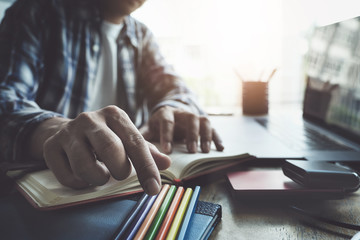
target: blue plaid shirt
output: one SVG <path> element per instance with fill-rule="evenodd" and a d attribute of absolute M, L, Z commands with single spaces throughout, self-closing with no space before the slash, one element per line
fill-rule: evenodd
<path fill-rule="evenodd" d="M 80 113 L 87 110 L 89 102 L 88 84 L 92 82 L 96 74 L 101 47 L 100 37 L 101 16 L 97 2 L 102 0 L 18 0 L 8 9 L 0 26 L 0 166 L 2 170 L 30 168 L 44 166 L 44 162 L 37 162 L 26 155 L 26 145 L 31 132 L 41 121 L 56 116 L 74 118 Z M 116 90 L 121 100 L 121 107 L 126 110 L 133 121 L 139 126 L 147 120 L 149 113 L 164 105 L 186 108 L 192 112 L 203 114 L 196 103 L 193 95 L 185 85 L 182 80 L 177 77 L 170 66 L 166 64 L 151 33 L 145 25 L 129 16 L 125 20 L 118 44 L 122 52 L 120 56 L 127 55 L 126 59 L 119 57 L 119 82 L 122 87 Z"/>

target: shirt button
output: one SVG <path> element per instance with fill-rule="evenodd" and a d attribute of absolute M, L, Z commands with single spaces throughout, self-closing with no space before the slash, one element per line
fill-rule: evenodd
<path fill-rule="evenodd" d="M 99 45 L 96 44 L 92 46 L 92 48 L 94 52 L 98 52 L 99 50 Z"/>

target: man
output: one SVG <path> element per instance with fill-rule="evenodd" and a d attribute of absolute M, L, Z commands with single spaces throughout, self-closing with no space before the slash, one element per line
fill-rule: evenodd
<path fill-rule="evenodd" d="M 190 153 L 196 152 L 199 137 L 201 152 L 209 153 L 211 141 L 215 143 L 217 150 L 223 149 L 220 139 L 201 109 L 197 105 L 193 95 L 162 58 L 152 35 L 146 26 L 128 15 L 141 6 L 145 0 L 18 0 L 6 13 L 0 29 L 0 128 L 1 166 L 3 170 L 16 169 L 36 169 L 45 164 L 62 184 L 74 188 L 105 184 L 111 176 L 119 180 L 124 179 L 129 176 L 133 164 L 143 189 L 149 194 L 159 193 L 161 183 L 159 171 L 170 166 L 170 159 L 145 140 L 159 140 L 163 153 L 171 153 L 174 139 L 184 140 Z"/>

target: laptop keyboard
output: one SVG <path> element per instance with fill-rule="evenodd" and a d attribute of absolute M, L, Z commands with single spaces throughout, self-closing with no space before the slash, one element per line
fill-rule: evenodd
<path fill-rule="evenodd" d="M 256 121 L 261 125 L 267 129 L 273 136 L 278 138 L 285 144 L 292 149 L 297 150 L 338 150 L 342 151 L 351 150 L 353 149 L 347 146 L 346 146 L 327 136 L 317 131 L 303 122 L 299 123 L 299 125 L 292 123 L 288 121 L 277 121 L 278 119 L 271 120 L 263 118 L 257 118 Z"/>

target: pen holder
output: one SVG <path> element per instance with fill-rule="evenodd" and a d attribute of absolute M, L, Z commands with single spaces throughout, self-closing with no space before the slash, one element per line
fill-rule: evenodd
<path fill-rule="evenodd" d="M 246 115 L 263 115 L 268 113 L 268 82 L 254 81 L 243 81 L 242 84 L 242 106 L 243 114 Z"/>

